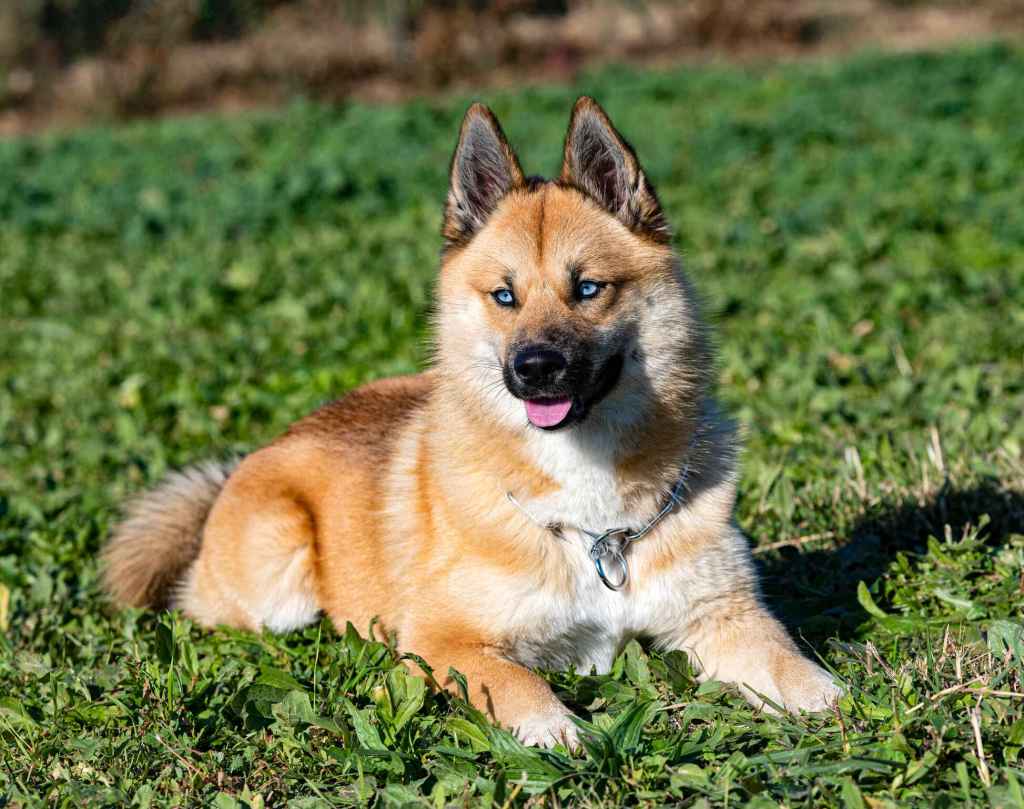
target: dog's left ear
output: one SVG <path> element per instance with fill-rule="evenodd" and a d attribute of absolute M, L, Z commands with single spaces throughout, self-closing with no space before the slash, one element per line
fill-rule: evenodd
<path fill-rule="evenodd" d="M 633 149 L 617 131 L 604 111 L 591 97 L 583 96 L 577 100 L 573 110 L 565 143 L 561 180 L 580 188 L 631 229 L 640 232 L 661 243 L 668 242 L 671 234 L 656 194 L 641 168 Z"/>
<path fill-rule="evenodd" d="M 523 184 L 523 174 L 518 160 L 493 113 L 484 105 L 475 102 L 468 110 L 463 121 L 458 142 L 451 164 L 449 192 L 446 205 L 442 233 L 448 245 L 464 244 L 480 229 L 505 195 L 513 188 Z"/>

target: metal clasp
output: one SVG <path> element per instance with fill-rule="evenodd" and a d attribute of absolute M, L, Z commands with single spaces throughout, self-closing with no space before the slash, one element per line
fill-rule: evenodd
<path fill-rule="evenodd" d="M 613 591 L 618 591 L 626 585 L 629 575 L 628 563 L 624 555 L 624 551 L 628 545 L 630 530 L 623 527 L 609 530 L 597 536 L 591 535 L 594 540 L 589 552 L 591 558 L 595 565 L 599 578 L 606 587 Z M 620 575 L 617 580 L 612 580 L 605 569 L 604 560 L 607 556 L 618 565 Z M 619 536 L 623 536 L 623 540 L 614 539 Z"/>

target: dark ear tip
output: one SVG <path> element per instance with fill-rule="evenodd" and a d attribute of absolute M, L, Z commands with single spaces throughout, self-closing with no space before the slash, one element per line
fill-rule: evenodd
<path fill-rule="evenodd" d="M 473 102 L 467 110 L 464 117 L 464 123 L 468 123 L 475 119 L 481 118 L 493 123 L 496 119 L 493 113 L 488 106 L 480 102 Z"/>
<path fill-rule="evenodd" d="M 593 98 L 586 95 L 581 95 L 576 101 L 573 107 L 572 116 L 574 119 L 583 114 L 593 114 L 606 119 L 607 116 L 600 104 Z"/>

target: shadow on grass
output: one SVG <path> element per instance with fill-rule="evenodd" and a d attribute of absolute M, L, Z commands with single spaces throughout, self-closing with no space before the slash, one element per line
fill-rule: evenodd
<path fill-rule="evenodd" d="M 1024 533 L 1024 493 L 1006 490 L 993 481 L 965 489 L 945 488 L 923 505 L 913 502 L 877 506 L 852 526 L 831 550 L 803 550 L 785 547 L 775 556 L 760 560 L 764 592 L 769 605 L 786 623 L 796 636 L 815 646 L 829 637 L 850 639 L 867 616 L 856 599 L 859 581 L 870 583 L 884 573 L 898 552 L 916 553 L 924 549 L 930 535 L 942 540 L 948 524 L 953 538 L 960 538 L 968 527 L 977 527 L 985 514 L 991 519 L 980 534 L 988 544 L 997 545 L 1014 533 Z"/>

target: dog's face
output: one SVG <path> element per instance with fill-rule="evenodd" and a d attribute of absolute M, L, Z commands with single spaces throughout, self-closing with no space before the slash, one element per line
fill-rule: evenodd
<path fill-rule="evenodd" d="M 467 114 L 455 154 L 444 232 L 448 242 L 440 282 L 439 360 L 465 390 L 480 416 L 511 426 L 554 431 L 598 423 L 629 427 L 693 387 L 703 372 L 704 356 L 690 291 L 671 250 L 660 207 L 631 150 L 594 102 L 582 98 L 575 108 L 566 143 L 562 176 L 556 183 L 524 179 L 518 163 L 491 113 L 475 105 Z"/>

